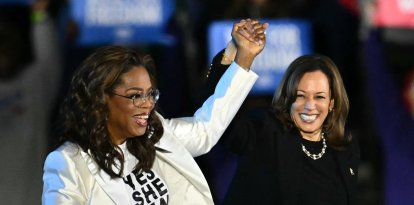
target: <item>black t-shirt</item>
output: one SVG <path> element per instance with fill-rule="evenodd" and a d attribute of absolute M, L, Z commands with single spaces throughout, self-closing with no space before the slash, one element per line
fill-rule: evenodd
<path fill-rule="evenodd" d="M 303 152 L 303 168 L 301 174 L 300 204 L 315 205 L 347 205 L 347 195 L 338 165 L 335 161 L 333 151 L 328 147 L 325 154 L 321 158 L 316 160 L 312 159 Z M 311 154 L 317 154 L 321 152 L 323 146 L 321 141 L 315 142 L 302 139 L 302 143 Z"/>

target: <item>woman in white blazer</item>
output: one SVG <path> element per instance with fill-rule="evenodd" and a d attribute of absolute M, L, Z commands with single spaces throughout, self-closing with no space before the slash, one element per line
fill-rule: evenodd
<path fill-rule="evenodd" d="M 265 38 L 264 31 L 267 26 L 255 21 L 243 21 L 234 24 L 232 32 L 233 42 L 237 49 L 235 60 L 218 83 L 214 93 L 192 117 L 171 119 L 165 119 L 154 109 L 159 96 L 155 81 L 153 61 L 147 56 L 142 56 L 131 49 L 118 46 L 109 46 L 98 49 L 85 60 L 75 73 L 71 83 L 70 91 L 63 104 L 61 111 L 62 132 L 59 139 L 59 147 L 49 154 L 45 162 L 43 179 L 44 183 L 42 200 L 42 204 L 178 204 L 213 204 L 211 193 L 205 178 L 193 158 L 206 153 L 214 146 L 234 116 L 256 80 L 258 76 L 249 69 L 254 59 L 263 49 Z M 246 32 L 249 40 L 242 35 Z"/>

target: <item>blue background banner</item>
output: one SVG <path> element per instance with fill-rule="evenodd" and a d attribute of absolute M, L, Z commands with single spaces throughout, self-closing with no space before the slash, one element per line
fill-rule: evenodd
<path fill-rule="evenodd" d="M 252 68 L 260 77 L 253 88 L 251 94 L 256 95 L 272 95 L 279 83 L 288 65 L 296 58 L 302 55 L 312 53 L 311 42 L 311 32 L 310 23 L 303 20 L 281 19 L 276 20 L 270 19 L 262 19 L 261 22 L 268 22 L 269 26 L 266 32 L 267 40 L 265 48 L 254 61 Z M 209 28 L 209 37 L 208 41 L 209 45 L 209 61 L 211 61 L 215 54 L 224 48 L 231 39 L 231 32 L 233 24 L 237 20 L 232 20 L 230 21 L 217 21 L 212 23 Z"/>
<path fill-rule="evenodd" d="M 165 28 L 171 17 L 174 11 L 174 0 L 124 0 L 120 1 L 108 0 L 70 0 L 70 16 L 79 25 L 79 30 L 78 45 L 85 45 L 114 44 L 149 43 L 171 44 L 174 43 L 174 38 L 165 33 Z"/>
<path fill-rule="evenodd" d="M 0 0 L 0 5 L 31 5 L 33 2 L 33 0 Z"/>

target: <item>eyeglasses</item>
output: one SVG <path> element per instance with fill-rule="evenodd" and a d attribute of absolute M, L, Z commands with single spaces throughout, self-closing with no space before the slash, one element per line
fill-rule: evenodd
<path fill-rule="evenodd" d="M 116 93 L 113 93 L 114 95 L 126 98 L 132 100 L 134 106 L 138 107 L 148 100 L 151 104 L 154 104 L 158 101 L 160 93 L 158 89 L 153 89 L 146 94 L 140 93 L 135 93 L 128 96 L 121 95 Z"/>

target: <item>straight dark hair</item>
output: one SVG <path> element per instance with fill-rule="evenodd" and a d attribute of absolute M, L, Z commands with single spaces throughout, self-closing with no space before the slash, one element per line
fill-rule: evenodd
<path fill-rule="evenodd" d="M 331 98 L 334 100 L 334 107 L 325 120 L 322 128 L 325 135 L 330 146 L 336 149 L 341 149 L 349 143 L 351 139 L 351 136 L 345 136 L 345 126 L 349 110 L 349 100 L 338 68 L 330 58 L 322 55 L 312 54 L 314 55 L 306 55 L 299 57 L 292 62 L 287 69 L 283 78 L 278 88 L 275 92 L 272 104 L 272 108 L 278 118 L 286 127 L 290 129 L 294 127 L 294 123 L 290 115 L 290 108 L 296 99 L 297 89 L 299 82 L 305 73 L 321 70 L 328 78 Z"/>

